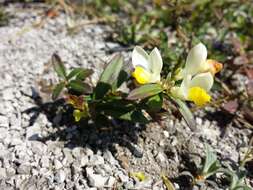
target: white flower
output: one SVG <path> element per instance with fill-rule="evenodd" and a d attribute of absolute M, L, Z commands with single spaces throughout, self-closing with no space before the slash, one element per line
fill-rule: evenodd
<path fill-rule="evenodd" d="M 139 84 L 154 83 L 159 82 L 161 77 L 160 76 L 163 64 L 162 58 L 158 49 L 156 48 L 153 49 L 150 54 L 147 54 L 141 47 L 137 46 L 136 46 L 133 51 L 132 56 L 132 63 L 135 70 L 132 74 L 132 75 L 136 80 Z"/>
<path fill-rule="evenodd" d="M 211 100 L 209 96 L 207 93 L 212 87 L 214 81 L 213 78 L 212 74 L 209 72 L 205 72 L 207 73 L 202 73 L 197 75 L 193 77 L 190 76 L 192 75 L 187 75 L 183 80 L 180 86 L 181 87 L 173 87 L 172 90 L 172 94 L 177 97 L 184 100 L 194 101 L 197 105 L 203 104 Z"/>
<path fill-rule="evenodd" d="M 179 73 L 176 77 L 178 79 L 183 79 L 181 85 L 178 87 L 172 87 L 171 91 L 172 95 L 178 98 L 189 101 L 193 101 L 197 106 L 202 106 L 211 100 L 211 98 L 208 93 L 212 87 L 214 80 L 214 75 L 222 69 L 222 64 L 214 60 L 208 59 L 207 61 L 207 50 L 205 46 L 201 42 L 191 49 L 187 57 L 185 66 Z"/>
<path fill-rule="evenodd" d="M 214 75 L 222 69 L 222 64 L 214 60 L 208 59 L 207 58 L 207 50 L 204 44 L 200 43 L 199 43 L 191 49 L 187 57 L 185 66 L 178 75 L 177 78 L 180 79 L 184 78 L 185 76 L 189 75 L 193 76 L 199 73 L 207 72 L 211 72 L 212 75 Z"/>

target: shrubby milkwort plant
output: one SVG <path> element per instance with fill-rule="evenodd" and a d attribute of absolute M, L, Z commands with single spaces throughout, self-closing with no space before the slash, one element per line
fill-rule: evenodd
<path fill-rule="evenodd" d="M 55 100 L 65 87 L 66 102 L 73 107 L 73 115 L 77 123 L 82 119 L 90 118 L 94 120 L 114 118 L 135 122 L 146 123 L 151 120 L 153 114 L 158 112 L 164 108 L 164 103 L 169 101 L 177 104 L 180 111 L 190 127 L 194 127 L 194 122 L 193 117 L 185 102 L 192 102 L 197 106 L 204 106 L 212 100 L 209 92 L 213 85 L 214 81 L 214 75 L 222 69 L 222 64 L 214 60 L 207 59 L 207 50 L 204 44 L 200 43 L 191 49 L 186 59 L 185 66 L 167 74 L 164 79 L 161 75 L 163 64 L 162 56 L 156 47 L 148 54 L 142 47 L 136 46 L 132 53 L 132 70 L 128 74 L 123 68 L 124 63 L 122 55 L 114 56 L 102 73 L 96 86 L 94 87 L 87 83 L 87 79 L 92 73 L 92 69 L 74 68 L 68 74 L 59 56 L 55 54 L 51 57 L 54 68 L 60 79 L 53 92 L 52 96 Z M 121 90 L 121 87 L 124 82 L 128 88 L 128 92 Z"/>

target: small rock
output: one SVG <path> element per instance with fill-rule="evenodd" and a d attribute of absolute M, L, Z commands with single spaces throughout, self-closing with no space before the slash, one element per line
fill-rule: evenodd
<path fill-rule="evenodd" d="M 16 174 L 16 170 L 13 168 L 10 167 L 6 169 L 6 173 L 8 177 L 11 177 L 15 175 Z"/>
<path fill-rule="evenodd" d="M 89 162 L 89 160 L 87 156 L 84 156 L 82 157 L 80 163 L 81 161 L 81 165 L 82 167 L 87 165 Z"/>
<path fill-rule="evenodd" d="M 91 151 L 91 147 L 90 149 L 87 145 L 87 147 L 85 147 L 85 154 L 88 156 L 92 156 L 94 154 L 92 150 Z"/>
<path fill-rule="evenodd" d="M 48 141 L 46 142 L 47 146 L 48 152 L 53 152 L 55 155 L 56 150 L 58 153 L 59 149 L 58 151 L 57 149 L 61 148 L 60 149 L 64 147 L 64 142 L 62 141 L 56 142 L 58 141 Z"/>
<path fill-rule="evenodd" d="M 119 164 L 118 163 L 118 161 L 113 157 L 112 153 L 108 150 L 106 150 L 103 154 L 104 159 L 109 163 L 115 165 Z"/>
<path fill-rule="evenodd" d="M 39 125 L 35 123 L 33 126 L 27 128 L 26 134 L 26 138 L 30 140 L 38 140 L 40 138 L 41 130 L 40 126 Z"/>
<path fill-rule="evenodd" d="M 104 158 L 102 156 L 96 155 L 94 155 L 90 157 L 89 162 L 90 165 L 100 165 L 104 164 Z"/>
<path fill-rule="evenodd" d="M 164 130 L 163 133 L 166 138 L 169 138 L 169 132 Z"/>
<path fill-rule="evenodd" d="M 116 179 L 114 177 L 110 176 L 107 180 L 105 184 L 107 188 L 108 187 L 113 187 L 116 182 Z"/>
<path fill-rule="evenodd" d="M 2 95 L 4 100 L 13 100 L 15 97 L 13 93 L 13 89 L 12 88 L 8 88 L 2 91 Z"/>
<path fill-rule="evenodd" d="M 17 172 L 19 174 L 30 174 L 31 170 L 31 166 L 29 165 L 24 165 L 22 164 L 18 167 Z"/>
<path fill-rule="evenodd" d="M 40 163 L 41 167 L 46 168 L 48 168 L 50 163 L 49 164 L 49 160 L 48 156 L 42 156 L 41 160 L 40 158 Z"/>
<path fill-rule="evenodd" d="M 72 163 L 74 160 L 74 158 L 73 157 L 70 149 L 64 148 L 63 150 L 63 154 L 66 159 L 67 159 L 68 163 Z"/>
<path fill-rule="evenodd" d="M 9 122 L 8 117 L 2 116 L 0 114 L 0 127 L 5 127 L 6 129 L 9 125 Z"/>
<path fill-rule="evenodd" d="M 123 174 L 124 173 L 119 173 L 118 176 L 121 182 L 125 183 L 128 182 L 129 178 L 128 176 Z"/>
<path fill-rule="evenodd" d="M 167 160 L 165 155 L 163 153 L 159 152 L 156 156 L 157 163 L 158 162 L 163 163 L 167 161 L 165 160 Z"/>
<path fill-rule="evenodd" d="M 106 173 L 110 175 L 112 175 L 113 171 L 113 169 L 111 165 L 112 164 L 104 164 L 103 166 L 102 164 L 103 171 L 104 169 Z"/>
<path fill-rule="evenodd" d="M 14 146 L 22 144 L 24 142 L 19 138 L 13 138 L 10 142 L 10 146 Z"/>
<path fill-rule="evenodd" d="M 31 141 L 31 148 L 33 152 L 34 153 L 40 155 L 42 155 L 46 153 L 47 147 L 46 145 L 41 142 L 37 141 Z"/>
<path fill-rule="evenodd" d="M 134 188 L 137 189 L 152 189 L 152 186 L 153 180 L 151 179 L 147 180 L 146 180 L 139 182 L 138 181 Z"/>
<path fill-rule="evenodd" d="M 62 163 L 58 160 L 56 159 L 55 158 L 54 163 L 55 169 L 57 170 L 63 167 Z"/>
<path fill-rule="evenodd" d="M 136 156 L 138 158 L 142 158 L 143 156 L 143 150 L 139 147 L 136 145 L 134 145 L 134 151 L 133 152 L 134 156 Z"/>
<path fill-rule="evenodd" d="M 104 187 L 104 186 L 107 181 L 107 177 L 103 177 L 102 175 L 96 174 L 90 174 L 88 175 L 87 175 L 89 182 L 90 186 L 95 187 L 101 188 Z"/>
<path fill-rule="evenodd" d="M 73 156 L 78 159 L 79 158 L 83 156 L 84 156 L 84 149 L 79 147 L 75 147 L 72 151 Z"/>
<path fill-rule="evenodd" d="M 55 177 L 55 181 L 60 184 L 61 183 L 63 183 L 65 181 L 66 177 L 66 175 L 64 171 L 63 170 L 59 170 L 56 174 Z"/>
<path fill-rule="evenodd" d="M 0 179 L 3 179 L 7 177 L 6 168 L 0 168 Z"/>

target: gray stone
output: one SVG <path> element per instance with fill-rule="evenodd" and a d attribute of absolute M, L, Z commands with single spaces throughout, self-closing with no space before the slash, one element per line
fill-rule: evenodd
<path fill-rule="evenodd" d="M 11 177 L 15 175 L 16 174 L 16 170 L 14 168 L 10 167 L 6 168 L 6 171 L 7 177 Z"/>
<path fill-rule="evenodd" d="M 64 142 L 60 141 L 61 142 L 53 141 L 47 141 L 46 144 L 47 144 L 47 148 L 48 152 L 53 152 L 54 153 L 59 150 L 56 149 L 63 148 L 64 148 Z"/>
<path fill-rule="evenodd" d="M 38 141 L 31 141 L 31 148 L 33 152 L 34 153 L 39 155 L 43 155 L 45 154 L 47 150 L 47 146 L 43 143 Z"/>
<path fill-rule="evenodd" d="M 40 158 L 40 163 L 41 167 L 48 168 L 50 166 L 49 157 L 47 156 L 42 156 L 41 160 Z"/>
<path fill-rule="evenodd" d="M 72 153 L 75 158 L 80 158 L 85 155 L 84 153 L 84 149 L 79 147 L 75 147 L 72 151 Z"/>
<path fill-rule="evenodd" d="M 128 182 L 129 178 L 126 174 L 125 176 L 121 171 L 118 175 L 119 178 L 121 182 L 125 183 Z"/>
<path fill-rule="evenodd" d="M 58 160 L 56 159 L 54 159 L 54 166 L 56 170 L 57 170 L 63 167 L 62 163 Z"/>
<path fill-rule="evenodd" d="M 139 147 L 137 145 L 133 145 L 134 149 L 133 153 L 134 155 L 135 156 L 139 158 L 142 158 L 143 156 L 143 150 Z"/>
<path fill-rule="evenodd" d="M 88 156 L 84 156 L 82 157 L 81 158 L 80 163 L 82 167 L 88 165 L 89 161 Z"/>
<path fill-rule="evenodd" d="M 92 156 L 94 153 L 89 146 L 86 146 L 85 149 L 85 155 L 90 156 Z"/>
<path fill-rule="evenodd" d="M 102 156 L 96 155 L 92 155 L 89 160 L 89 164 L 92 165 L 100 165 L 104 164 L 104 158 Z"/>
<path fill-rule="evenodd" d="M 27 128 L 26 133 L 26 138 L 30 140 L 38 140 L 41 136 L 41 129 L 39 125 L 40 124 L 35 124 L 32 126 Z"/>
<path fill-rule="evenodd" d="M 64 148 L 63 150 L 63 154 L 66 159 L 68 163 L 72 163 L 74 160 L 73 156 L 72 155 L 71 150 L 67 148 Z"/>
<path fill-rule="evenodd" d="M 0 127 L 5 127 L 5 128 L 9 127 L 9 121 L 8 117 L 0 115 Z"/>
<path fill-rule="evenodd" d="M 167 160 L 166 155 L 164 153 L 160 152 L 156 155 L 156 158 L 157 162 L 162 163 L 166 162 Z"/>
<path fill-rule="evenodd" d="M 15 97 L 13 91 L 13 89 L 12 88 L 8 88 L 2 91 L 2 95 L 4 100 L 13 100 Z"/>
<path fill-rule="evenodd" d="M 116 179 L 114 177 L 110 176 L 107 180 L 105 184 L 106 187 L 113 187 L 115 185 L 116 181 Z"/>
<path fill-rule="evenodd" d="M 58 183 L 63 183 L 64 182 L 66 178 L 66 174 L 65 174 L 64 170 L 61 170 L 57 171 L 57 172 L 55 176 L 55 181 Z"/>
<path fill-rule="evenodd" d="M 10 145 L 13 146 L 19 145 L 23 143 L 23 142 L 24 141 L 19 138 L 14 138 L 10 141 Z"/>
<path fill-rule="evenodd" d="M 108 179 L 106 178 L 108 177 L 103 177 L 102 175 L 90 173 L 87 173 L 87 175 L 89 182 L 90 186 L 95 187 L 101 188 L 104 187 L 104 186 Z"/>
<path fill-rule="evenodd" d="M 103 156 L 105 160 L 109 163 L 113 165 L 117 165 L 118 163 L 118 161 L 113 157 L 112 153 L 108 150 L 107 150 L 103 152 Z"/>
<path fill-rule="evenodd" d="M 5 179 L 7 176 L 6 168 L 0 168 L 0 179 Z"/>
<path fill-rule="evenodd" d="M 17 169 L 17 173 L 20 174 L 30 174 L 31 170 L 31 166 L 29 165 L 21 164 Z"/>

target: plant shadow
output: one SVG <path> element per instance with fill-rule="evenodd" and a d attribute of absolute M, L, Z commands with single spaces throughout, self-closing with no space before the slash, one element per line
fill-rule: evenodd
<path fill-rule="evenodd" d="M 42 137 L 34 136 L 30 137 L 29 140 L 34 140 L 39 141 L 45 143 L 48 141 L 62 141 L 65 143 L 65 147 L 72 149 L 76 147 L 84 147 L 88 146 L 95 152 L 99 151 L 110 150 L 113 154 L 116 153 L 115 144 L 119 145 L 128 149 L 134 156 L 138 157 L 142 157 L 142 153 L 140 151 L 136 146 L 138 141 L 138 137 L 142 131 L 146 129 L 146 125 L 139 125 L 124 121 L 103 118 L 99 118 L 95 121 L 87 120 L 82 120 L 78 123 L 74 121 L 72 114 L 73 110 L 70 106 L 66 105 L 64 99 L 60 99 L 53 102 L 43 102 L 42 98 L 38 93 L 34 91 L 35 95 L 31 97 L 37 105 L 22 112 L 30 115 L 29 126 L 33 126 L 40 114 L 44 114 L 47 118 L 48 122 L 52 124 L 53 131 Z"/>

